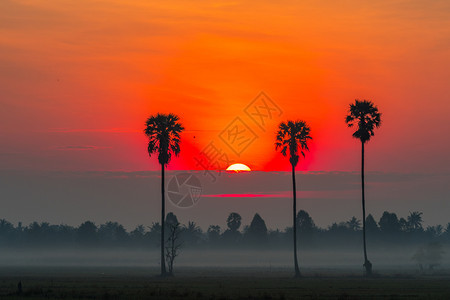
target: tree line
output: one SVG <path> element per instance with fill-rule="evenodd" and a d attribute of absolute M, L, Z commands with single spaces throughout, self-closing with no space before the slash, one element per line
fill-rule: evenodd
<path fill-rule="evenodd" d="M 41 248 L 84 248 L 89 249 L 106 247 L 110 248 L 145 249 L 156 249 L 160 248 L 161 228 L 160 222 L 154 222 L 149 226 L 139 225 L 132 230 L 128 230 L 122 225 L 117 222 L 108 222 L 98 225 L 88 220 L 77 227 L 66 225 L 53 225 L 46 222 L 33 222 L 25 227 L 20 223 L 16 226 L 4 219 L 0 219 L 0 248 L 4 249 L 22 247 Z M 186 224 L 180 224 L 179 231 L 179 242 L 184 249 L 195 248 L 218 249 L 235 249 L 256 248 L 262 250 L 289 249 L 292 245 L 293 227 L 288 227 L 282 230 L 278 229 L 268 229 L 264 220 L 257 212 L 248 225 L 242 225 L 242 217 L 234 211 L 226 218 L 226 226 L 210 225 L 205 231 L 194 222 L 190 221 Z M 366 229 L 372 248 L 398 246 L 420 246 L 432 242 L 438 242 L 444 244 L 450 244 L 450 224 L 423 227 L 422 212 L 411 212 L 408 216 L 399 218 L 397 214 L 385 211 L 378 221 L 370 214 L 366 217 Z M 361 246 L 362 221 L 354 217 L 346 221 L 333 223 L 325 229 L 317 226 L 308 212 L 301 210 L 296 215 L 297 235 L 301 238 L 300 249 L 307 249 L 326 250 L 330 247 L 353 248 Z M 176 214 L 168 213 L 165 219 L 166 232 L 170 232 L 170 224 L 179 223 Z"/>

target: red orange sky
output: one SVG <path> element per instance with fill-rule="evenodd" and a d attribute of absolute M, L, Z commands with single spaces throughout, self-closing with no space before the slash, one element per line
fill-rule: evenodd
<path fill-rule="evenodd" d="M 248 164 L 254 170 L 288 170 L 288 162 L 274 151 L 273 141 L 278 121 L 301 118 L 311 125 L 314 140 L 306 160 L 300 163 L 299 170 L 359 170 L 359 145 L 344 122 L 347 106 L 356 98 L 373 99 L 383 114 L 383 123 L 368 147 L 368 169 L 376 171 L 411 172 L 449 172 L 450 141 L 448 137 L 450 105 L 450 3 L 446 1 L 139 1 L 21 1 L 8 0 L 0 2 L 0 169 L 74 170 L 157 170 L 156 159 L 147 158 L 143 127 L 146 117 L 157 112 L 172 112 L 179 115 L 185 127 L 181 156 L 170 165 L 170 169 L 202 169 L 193 159 L 212 141 L 224 151 L 231 151 L 220 137 L 221 132 L 238 116 L 258 137 L 239 155 L 230 159 Z M 262 90 L 282 111 L 261 129 L 243 111 Z"/>

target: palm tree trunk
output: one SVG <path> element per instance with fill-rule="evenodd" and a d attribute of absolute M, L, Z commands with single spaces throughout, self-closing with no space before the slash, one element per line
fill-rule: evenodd
<path fill-rule="evenodd" d="M 295 273 L 295 277 L 300 277 L 301 275 L 299 269 L 297 257 L 297 233 L 296 212 L 297 212 L 296 205 L 296 188 L 295 171 L 295 167 L 293 163 L 292 165 L 292 174 L 293 194 L 293 227 L 294 247 L 294 259 Z"/>
<path fill-rule="evenodd" d="M 368 259 L 367 257 L 366 242 L 366 226 L 365 199 L 365 192 L 364 171 L 364 142 L 362 142 L 361 163 L 361 173 L 362 195 L 362 201 L 363 223 L 363 238 L 364 260 L 364 265 L 366 273 L 366 276 L 370 276 L 372 273 L 372 265 Z"/>
<path fill-rule="evenodd" d="M 165 179 L 164 164 L 161 164 L 161 191 L 162 195 L 161 212 L 161 276 L 166 276 L 165 259 L 164 251 L 165 241 L 164 235 L 165 229 Z"/>

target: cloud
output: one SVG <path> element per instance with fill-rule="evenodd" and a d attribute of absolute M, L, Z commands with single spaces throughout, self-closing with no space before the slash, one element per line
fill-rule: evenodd
<path fill-rule="evenodd" d="M 68 146 L 58 146 L 53 148 L 53 149 L 58 150 L 63 150 L 61 151 L 69 150 L 78 151 L 95 150 L 103 148 L 105 148 L 106 147 L 101 147 L 90 145 L 70 145 Z"/>
<path fill-rule="evenodd" d="M 273 198 L 289 198 L 291 194 L 288 193 L 290 192 L 284 192 L 286 193 L 268 194 L 219 194 L 206 194 L 202 195 L 202 197 L 225 198 Z"/>
<path fill-rule="evenodd" d="M 44 132 L 65 133 L 74 133 L 85 132 L 90 133 L 88 132 L 97 133 L 99 132 L 104 133 L 133 133 L 142 132 L 141 130 L 126 128 L 87 128 L 83 129 L 77 128 L 54 128 L 47 130 Z"/>

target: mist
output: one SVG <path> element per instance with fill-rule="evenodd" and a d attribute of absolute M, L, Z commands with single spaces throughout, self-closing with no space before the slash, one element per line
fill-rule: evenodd
<path fill-rule="evenodd" d="M 100 271 L 112 268 L 137 268 L 156 269 L 152 272 L 156 274 L 159 264 L 159 252 L 155 249 L 151 250 L 137 249 L 76 249 L 42 249 L 36 250 L 26 249 L 1 251 L 0 265 L 3 269 L 8 267 L 45 268 L 49 267 L 68 268 L 94 268 Z M 209 271 L 212 277 L 217 272 L 249 273 L 257 269 L 264 272 L 292 271 L 292 250 L 254 250 L 221 250 L 183 249 L 176 261 L 174 269 L 178 273 L 190 269 Z M 299 262 L 304 274 L 315 276 L 336 275 L 340 276 L 351 275 L 359 276 L 362 271 L 362 256 L 359 248 L 334 250 L 330 249 L 304 249 L 299 251 Z M 437 267 L 431 270 L 427 269 L 423 270 L 413 258 L 419 247 L 400 248 L 396 247 L 386 247 L 370 251 L 371 260 L 376 266 L 376 272 L 385 275 L 400 274 L 409 275 L 426 273 L 431 274 L 447 274 L 450 269 L 450 248 L 447 244 L 443 249 L 445 254 Z"/>
<path fill-rule="evenodd" d="M 0 266 L 36 268 L 45 267 L 85 267 L 103 269 L 119 267 L 156 269 L 160 262 L 160 224 L 155 222 L 150 226 L 138 226 L 132 230 L 126 230 L 124 226 L 116 222 L 108 222 L 100 225 L 87 221 L 76 227 L 34 222 L 26 226 L 22 225 L 15 226 L 3 218 L 0 222 Z M 259 214 L 255 214 L 251 222 L 244 224 L 240 215 L 235 212 L 229 215 L 223 228 L 218 225 L 210 225 L 207 230 L 202 230 L 195 222 L 179 223 L 176 215 L 169 212 L 166 218 L 166 237 L 170 236 L 172 224 L 177 224 L 178 239 L 176 243 L 180 245 L 174 264 L 175 270 L 202 269 L 208 270 L 247 273 L 256 269 L 272 272 L 289 271 L 292 267 L 293 232 L 291 227 L 273 230 L 267 228 L 264 220 Z M 398 218 L 395 213 L 384 212 L 382 217 L 377 221 L 369 214 L 366 220 L 369 254 L 376 267 L 376 272 L 384 274 L 410 274 L 423 273 L 436 274 L 445 273 L 450 270 L 450 224 L 424 227 L 420 212 L 413 212 L 408 216 Z M 318 227 L 307 211 L 300 210 L 297 216 L 298 230 L 299 263 L 306 273 L 313 276 L 337 274 L 358 275 L 362 270 L 362 240 L 361 221 L 354 217 L 347 221 L 332 224 L 326 228 Z"/>

